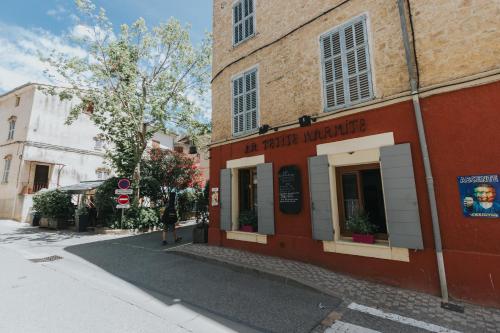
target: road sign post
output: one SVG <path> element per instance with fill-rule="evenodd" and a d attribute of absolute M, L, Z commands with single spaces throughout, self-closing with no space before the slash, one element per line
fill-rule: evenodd
<path fill-rule="evenodd" d="M 125 178 L 123 178 L 118 181 L 118 189 L 115 190 L 115 195 L 119 195 L 117 199 L 117 204 L 116 208 L 121 210 L 120 230 L 122 226 L 124 215 L 124 210 L 130 208 L 130 203 L 129 194 L 133 194 L 133 190 L 129 188 L 131 184 L 129 179 Z"/>

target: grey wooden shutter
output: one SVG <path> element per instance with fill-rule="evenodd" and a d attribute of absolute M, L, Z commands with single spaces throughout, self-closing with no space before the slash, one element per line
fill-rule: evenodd
<path fill-rule="evenodd" d="M 381 147 L 380 152 L 381 167 L 384 193 L 384 198 L 386 210 L 386 216 L 389 235 L 390 246 L 414 249 L 423 249 L 423 244 L 415 183 L 411 153 L 410 144 L 406 143 L 393 146 Z"/>
<path fill-rule="evenodd" d="M 236 134 L 240 133 L 244 131 L 244 91 L 243 76 L 233 79 L 233 133 Z"/>
<path fill-rule="evenodd" d="M 245 128 L 246 131 L 252 130 L 257 128 L 257 70 L 253 70 L 245 74 Z"/>
<path fill-rule="evenodd" d="M 244 0 L 244 9 L 245 19 L 244 23 L 245 27 L 244 32 L 245 32 L 244 37 L 247 38 L 254 34 L 254 14 L 253 0 Z"/>
<path fill-rule="evenodd" d="M 243 40 L 243 12 L 242 3 L 240 2 L 233 7 L 233 24 L 234 44 L 236 44 Z"/>
<path fill-rule="evenodd" d="M 345 57 L 348 81 L 347 85 L 349 93 L 349 99 L 351 103 L 358 102 L 366 99 L 371 96 L 371 86 L 368 59 L 368 45 L 366 29 L 366 21 L 363 19 L 352 24 L 344 28 L 345 48 Z"/>
<path fill-rule="evenodd" d="M 220 173 L 220 230 L 230 231 L 232 230 L 231 225 L 232 225 L 231 206 L 232 195 L 231 194 L 231 169 L 222 169 Z"/>
<path fill-rule="evenodd" d="M 329 173 L 329 168 L 328 157 L 324 155 L 308 158 L 309 185 L 311 205 L 311 218 L 313 239 L 320 240 L 333 240 L 334 232 L 332 218 L 331 199 Z"/>
<path fill-rule="evenodd" d="M 272 163 L 266 163 L 257 165 L 257 188 L 258 232 L 259 234 L 275 235 L 274 212 L 274 201 L 273 184 L 274 184 Z"/>
<path fill-rule="evenodd" d="M 341 106 L 345 104 L 343 73 L 341 50 L 340 34 L 338 31 L 322 38 L 321 42 L 323 55 L 323 72 L 325 88 L 325 95 L 327 108 L 333 108 L 331 107 Z"/>
<path fill-rule="evenodd" d="M 326 109 L 333 109 L 343 107 L 366 100 L 372 97 L 371 73 L 369 59 L 368 40 L 366 22 L 366 18 L 362 16 L 321 37 L 322 58 L 323 68 L 323 79 L 325 102 Z"/>

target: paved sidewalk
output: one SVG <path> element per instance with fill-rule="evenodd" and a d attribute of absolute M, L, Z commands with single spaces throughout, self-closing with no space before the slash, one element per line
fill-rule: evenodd
<path fill-rule="evenodd" d="M 434 324 L 463 332 L 500 332 L 500 310 L 467 304 L 461 304 L 465 309 L 464 314 L 442 309 L 440 305 L 440 298 L 430 295 L 360 280 L 309 264 L 232 249 L 201 244 L 187 244 L 168 250 L 191 256 L 199 257 L 236 266 L 245 269 L 255 270 L 280 277 L 286 282 L 297 282 L 333 296 L 342 298 L 345 305 L 354 302 L 404 316 L 416 318 Z M 320 326 L 315 331 L 322 331 Z"/>

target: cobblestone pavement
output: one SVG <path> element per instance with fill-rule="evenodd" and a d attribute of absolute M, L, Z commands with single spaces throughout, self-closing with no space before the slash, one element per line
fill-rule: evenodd
<path fill-rule="evenodd" d="M 372 316 L 368 314 L 362 314 L 349 308 L 349 304 L 355 303 L 381 310 L 388 313 L 415 319 L 419 321 L 441 326 L 439 327 L 420 327 L 414 324 L 412 332 L 452 332 L 456 330 L 462 332 L 500 332 L 500 310 L 455 302 L 465 307 L 464 313 L 454 312 L 440 308 L 440 298 L 426 294 L 360 280 L 309 264 L 275 257 L 266 256 L 238 250 L 201 244 L 188 244 L 168 250 L 191 256 L 199 257 L 235 266 L 244 269 L 254 270 L 280 277 L 287 282 L 296 282 L 313 288 L 333 296 L 343 298 L 343 308 L 335 319 L 345 319 L 354 324 L 357 316 Z M 357 332 L 348 327 L 344 327 L 334 331 L 328 328 L 334 321 L 328 323 L 324 322 L 313 331 L 316 332 Z M 400 328 L 393 328 L 385 331 L 396 332 L 407 331 Z M 389 320 L 385 318 L 379 320 L 396 323 L 393 319 Z M 450 329 L 444 331 L 440 327 Z"/>

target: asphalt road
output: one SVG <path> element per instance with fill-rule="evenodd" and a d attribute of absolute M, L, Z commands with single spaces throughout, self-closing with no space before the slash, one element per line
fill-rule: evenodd
<path fill-rule="evenodd" d="M 182 256 L 165 250 L 178 244 L 161 245 L 159 232 L 129 237 L 81 234 L 48 231 L 29 227 L 21 227 L 10 222 L 0 221 L 0 262 L 2 267 L 0 277 L 0 332 L 221 332 L 309 332 L 335 307 L 339 304 L 341 300 L 297 285 L 288 285 L 277 279 L 252 271 L 235 269 L 231 267 Z M 184 243 L 190 241 L 191 228 L 180 230 Z M 33 262 L 29 259 L 47 258 L 54 255 L 61 257 L 49 262 Z M 321 303 L 328 307 L 321 309 L 317 305 Z"/>

